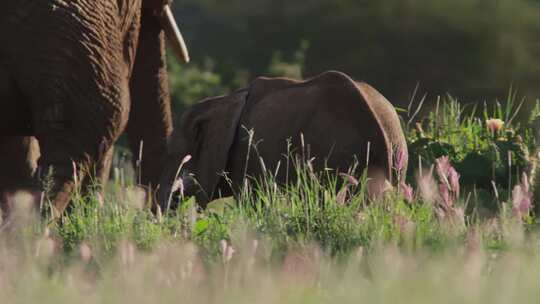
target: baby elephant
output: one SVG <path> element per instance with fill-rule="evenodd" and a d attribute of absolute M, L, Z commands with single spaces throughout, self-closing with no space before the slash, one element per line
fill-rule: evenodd
<path fill-rule="evenodd" d="M 171 192 L 183 187 L 185 195 L 194 195 L 203 209 L 208 202 L 219 197 L 232 195 L 242 184 L 246 176 L 257 178 L 265 174 L 265 170 L 277 173 L 277 183 L 283 183 L 294 178 L 292 160 L 295 154 L 307 159 L 311 159 L 314 170 L 332 169 L 338 172 L 346 172 L 353 163 L 358 162 L 357 173 L 367 168 L 369 177 L 383 177 L 391 182 L 394 159 L 399 154 L 402 177 L 406 170 L 408 153 L 405 139 L 398 116 L 391 103 L 377 91 L 366 83 L 356 82 L 342 72 L 329 71 L 304 82 L 281 78 L 259 78 L 253 81 L 249 87 L 227 96 L 210 98 L 190 108 L 184 113 L 171 138 L 158 193 L 158 200 L 162 208 L 175 207 L 173 202 L 171 207 Z M 174 182 L 182 177 L 182 183 Z M 188 162 L 186 155 L 192 156 Z"/>

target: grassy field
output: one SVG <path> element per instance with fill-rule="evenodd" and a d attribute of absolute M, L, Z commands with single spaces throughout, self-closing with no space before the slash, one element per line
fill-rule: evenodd
<path fill-rule="evenodd" d="M 519 125 L 514 118 L 520 106 L 511 95 L 505 105 L 479 111 L 462 106 L 450 97 L 440 101 L 429 117 L 414 125 L 416 110 L 421 101 L 402 111 L 411 154 L 408 179 L 395 186 L 367 191 L 365 177 L 311 172 L 309 162 L 299 164 L 301 174 L 297 183 L 286 188 L 276 187 L 270 173 L 267 179 L 240 194 L 237 200 L 226 198 L 213 202 L 207 210 L 198 211 L 194 199 L 185 198 L 181 208 L 173 212 L 163 210 L 154 215 L 148 209 L 144 192 L 132 184 L 131 174 L 117 161 L 113 179 L 103 195 L 73 195 L 75 210 L 58 224 L 38 219 L 27 207 L 30 200 L 24 192 L 15 197 L 19 205 L 0 235 L 0 298 L 2 303 L 162 303 L 329 303 L 483 303 L 536 302 L 540 295 L 537 283 L 540 278 L 540 239 L 534 214 L 536 163 L 536 141 L 534 127 L 539 111 L 535 110 Z M 339 191 L 334 191 L 339 180 L 345 180 Z M 396 171 L 402 170 L 400 162 L 396 160 Z"/>

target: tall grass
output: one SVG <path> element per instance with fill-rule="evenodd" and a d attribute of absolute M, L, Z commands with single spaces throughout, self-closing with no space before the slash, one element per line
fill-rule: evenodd
<path fill-rule="evenodd" d="M 237 202 L 223 200 L 215 202 L 204 212 L 196 212 L 192 200 L 187 201 L 173 216 L 154 216 L 141 207 L 136 188 L 127 189 L 125 193 L 111 192 L 100 206 L 99 199 L 81 198 L 80 205 L 59 225 L 45 229 L 26 209 L 15 212 L 17 226 L 2 234 L 0 245 L 0 297 L 7 302 L 66 303 L 76 301 L 83 303 L 131 302 L 135 303 L 158 302 L 224 303 L 252 302 L 271 303 L 328 302 L 332 301 L 393 303 L 397 301 L 414 303 L 423 302 L 506 303 L 510 301 L 531 302 L 538 295 L 536 281 L 540 276 L 540 261 L 536 253 L 540 249 L 536 233 L 527 233 L 522 221 L 510 211 L 488 221 L 449 221 L 447 217 L 440 217 L 435 210 L 437 203 L 418 200 L 408 204 L 396 191 L 387 192 L 382 198 L 366 203 L 362 193 L 352 195 L 345 200 L 314 186 L 307 191 L 303 182 L 285 189 L 260 190 L 254 195 Z"/>
<path fill-rule="evenodd" d="M 477 189 L 464 187 L 464 175 L 458 166 L 460 155 L 467 155 L 473 148 L 461 144 L 464 133 L 477 143 L 474 149 L 491 146 L 506 135 L 486 129 L 486 119 L 504 118 L 504 130 L 526 135 L 531 130 L 517 125 L 499 107 L 479 118 L 467 113 L 453 101 L 439 106 L 434 115 L 419 128 L 406 129 L 411 144 L 423 138 L 452 146 L 455 153 L 444 156 L 432 154 L 414 181 L 401 181 L 393 187 L 372 189 L 366 175 L 336 174 L 332 171 L 314 172 L 308 159 L 297 162 L 298 178 L 286 187 L 278 186 L 272 173 L 259 180 L 248 179 L 247 187 L 234 198 L 222 198 L 211 203 L 206 210 L 200 210 L 193 198 L 185 197 L 176 211 L 151 213 L 146 195 L 120 167 L 115 168 L 114 179 L 103 194 L 85 194 L 78 190 L 73 195 L 74 210 L 57 223 L 41 220 L 29 208 L 29 197 L 23 193 L 13 198 L 18 207 L 0 233 L 0 299 L 5 302 L 80 303 L 139 302 L 237 303 L 242 302 L 283 303 L 340 301 L 345 302 L 413 303 L 426 302 L 505 303 L 510 301 L 531 302 L 540 294 L 535 284 L 540 275 L 539 240 L 531 207 L 534 189 L 527 176 L 515 176 L 508 185 L 494 184 L 493 190 L 508 193 L 495 195 L 497 212 L 484 214 L 471 207 L 477 199 Z"/>

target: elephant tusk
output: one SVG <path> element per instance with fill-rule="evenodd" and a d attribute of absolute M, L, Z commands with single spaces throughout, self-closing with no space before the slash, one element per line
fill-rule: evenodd
<path fill-rule="evenodd" d="M 188 49 L 186 45 L 185 41 L 176 23 L 174 16 L 170 7 L 167 3 L 163 8 L 162 15 L 160 19 L 163 29 L 168 40 L 172 48 L 176 55 L 181 60 L 186 63 L 189 63 L 190 59 Z"/>

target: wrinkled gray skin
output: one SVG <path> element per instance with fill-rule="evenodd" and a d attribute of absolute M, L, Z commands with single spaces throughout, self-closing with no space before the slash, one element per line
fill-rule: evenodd
<path fill-rule="evenodd" d="M 290 151 L 307 159 L 314 156 L 313 167 L 317 171 L 329 168 L 345 173 L 353 163 L 358 160 L 357 174 L 362 172 L 368 163 L 368 175 L 380 184 L 392 180 L 393 166 L 398 150 L 403 157 L 402 179 L 405 175 L 408 157 L 407 146 L 398 116 L 393 107 L 380 93 L 367 84 L 353 81 L 350 77 L 340 72 L 330 71 L 303 82 L 281 78 L 257 78 L 248 88 L 227 96 L 208 99 L 188 109 L 183 115 L 171 138 L 158 196 L 162 208 L 175 207 L 176 202 L 171 200 L 171 188 L 185 155 L 192 155 L 191 160 L 183 165 L 179 177 L 183 177 L 185 195 L 195 195 L 202 208 L 214 198 L 236 194 L 246 176 L 257 178 L 265 174 L 259 158 L 263 158 L 267 171 L 274 172 L 280 162 L 277 182 L 282 183 L 294 180 L 294 171 L 291 164 L 287 165 L 287 139 L 291 140 Z M 254 130 L 252 153 L 248 156 L 249 136 L 247 130 Z M 219 175 L 225 171 L 232 184 L 232 189 Z M 195 183 L 189 177 L 190 173 L 194 175 Z M 303 153 L 301 133 L 303 137 Z"/>
<path fill-rule="evenodd" d="M 164 36 L 157 14 L 164 4 L 162 0 L 20 0 L 3 2 L 0 15 L 0 191 L 5 193 L 25 186 L 40 191 L 37 180 L 52 169 L 54 181 L 53 197 L 56 214 L 62 214 L 69 202 L 69 196 L 74 186 L 74 167 L 106 179 L 113 145 L 123 131 L 127 131 L 134 155 L 138 155 L 140 141 L 145 142 L 142 163 L 142 183 L 157 186 L 161 165 L 160 160 L 166 149 L 166 143 L 172 129 L 168 83 L 166 69 Z M 3 204 L 4 212 L 11 208 Z M 79 172 L 80 180 L 85 174 Z"/>

